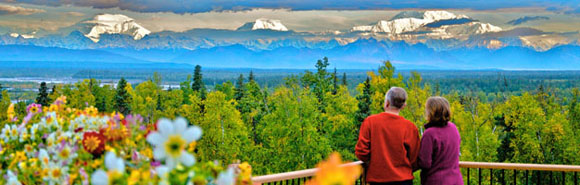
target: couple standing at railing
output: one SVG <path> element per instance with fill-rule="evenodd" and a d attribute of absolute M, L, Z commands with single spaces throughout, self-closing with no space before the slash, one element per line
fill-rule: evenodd
<path fill-rule="evenodd" d="M 407 94 L 403 88 L 393 87 L 386 93 L 384 106 L 385 112 L 370 116 L 362 123 L 357 144 L 355 150 L 356 156 L 366 164 L 366 181 L 372 185 L 412 185 L 414 177 L 412 172 L 421 169 L 421 185 L 462 185 L 463 181 L 459 166 L 460 136 L 455 125 L 450 122 L 451 114 L 449 103 L 444 97 L 431 97 L 426 101 L 425 112 L 428 123 L 424 125 L 425 129 L 422 139 L 420 139 L 417 127 L 412 123 L 399 115 L 400 110 L 404 108 L 406 104 Z"/>

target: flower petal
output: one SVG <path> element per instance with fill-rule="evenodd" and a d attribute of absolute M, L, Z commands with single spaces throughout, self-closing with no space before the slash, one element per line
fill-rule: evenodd
<path fill-rule="evenodd" d="M 111 152 L 107 152 L 105 156 L 105 167 L 108 169 L 112 169 L 116 166 L 117 160 L 115 154 L 116 153 Z"/>
<path fill-rule="evenodd" d="M 189 143 L 193 141 L 199 140 L 201 138 L 202 132 L 201 128 L 197 126 L 193 126 L 191 127 L 190 127 L 182 133 L 182 137 L 186 140 L 187 143 Z"/>
<path fill-rule="evenodd" d="M 158 160 L 162 160 L 166 158 L 166 153 L 163 146 L 159 146 L 155 147 L 153 152 L 154 158 L 154 159 Z"/>
<path fill-rule="evenodd" d="M 186 119 L 182 117 L 179 117 L 175 119 L 173 123 L 174 123 L 174 134 L 178 134 L 184 132 L 187 128 L 187 121 Z"/>
<path fill-rule="evenodd" d="M 151 144 L 155 146 L 160 146 L 165 140 L 165 138 L 158 132 L 153 132 L 148 135 L 146 140 Z"/>
<path fill-rule="evenodd" d="M 98 170 L 92 174 L 91 179 L 91 184 L 94 185 L 108 185 L 108 176 L 106 172 L 102 170 Z"/>
<path fill-rule="evenodd" d="M 178 160 L 172 157 L 168 157 L 165 162 L 166 162 L 166 165 L 170 170 L 175 168 L 177 164 L 177 161 L 175 160 Z"/>
<path fill-rule="evenodd" d="M 166 137 L 167 136 L 172 134 L 174 130 L 172 121 L 168 119 L 163 118 L 161 119 L 160 119 L 157 126 L 158 126 L 158 130 L 162 136 Z"/>
<path fill-rule="evenodd" d="M 124 160 L 121 158 L 117 158 L 115 165 L 113 168 L 115 170 L 116 170 L 122 174 L 125 172 L 125 167 Z"/>
<path fill-rule="evenodd" d="M 183 152 L 179 159 L 181 163 L 182 164 L 188 167 L 193 165 L 194 163 L 195 165 L 195 157 L 192 155 L 186 152 Z"/>
<path fill-rule="evenodd" d="M 166 179 L 168 175 L 168 174 L 170 171 L 168 167 L 164 166 L 160 166 L 155 169 L 155 170 L 158 175 L 161 179 Z"/>

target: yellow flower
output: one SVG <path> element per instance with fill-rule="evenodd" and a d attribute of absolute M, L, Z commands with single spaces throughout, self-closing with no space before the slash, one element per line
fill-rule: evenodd
<path fill-rule="evenodd" d="M 93 169 L 97 169 L 98 168 L 102 165 L 103 161 L 101 160 L 94 160 L 90 165 Z"/>
<path fill-rule="evenodd" d="M 74 180 L 76 180 L 76 179 L 79 175 L 77 173 L 73 173 L 69 175 L 69 183 L 67 184 L 73 184 Z"/>
<path fill-rule="evenodd" d="M 142 154 L 148 158 L 151 159 L 153 156 L 152 150 L 149 148 L 145 148 L 142 152 L 141 150 L 141 154 Z"/>
<path fill-rule="evenodd" d="M 139 170 L 133 170 L 131 173 L 129 178 L 128 179 L 128 185 L 134 185 L 139 183 L 141 175 L 139 174 L 141 174 Z"/>
<path fill-rule="evenodd" d="M 238 165 L 239 170 L 240 168 L 238 183 L 236 184 L 245 185 L 252 185 L 251 178 L 252 169 L 248 162 L 243 162 L 243 163 Z"/>
<path fill-rule="evenodd" d="M 15 115 L 14 106 L 14 105 L 15 104 L 11 103 L 8 108 L 7 111 L 7 113 L 9 121 L 12 121 Z"/>
<path fill-rule="evenodd" d="M 53 104 L 52 103 L 48 109 L 49 112 L 56 112 L 60 109 L 59 108 L 57 105 Z"/>
<path fill-rule="evenodd" d="M 40 176 L 43 177 L 43 178 L 48 176 L 49 174 L 49 169 L 44 168 L 44 170 L 43 168 L 40 172 Z"/>
<path fill-rule="evenodd" d="M 90 116 L 94 116 L 93 117 L 98 115 L 98 109 L 92 106 L 88 107 L 85 110 L 86 114 Z"/>
<path fill-rule="evenodd" d="M 323 162 L 319 163 L 318 167 L 319 169 L 316 173 L 314 178 L 306 183 L 306 185 L 351 185 L 355 183 L 356 179 L 361 175 L 361 169 L 360 165 L 352 166 L 341 167 L 342 161 L 338 153 L 333 153 L 328 160 Z"/>
<path fill-rule="evenodd" d="M 192 141 L 188 146 L 188 152 L 193 153 L 195 149 L 197 142 L 196 141 Z"/>

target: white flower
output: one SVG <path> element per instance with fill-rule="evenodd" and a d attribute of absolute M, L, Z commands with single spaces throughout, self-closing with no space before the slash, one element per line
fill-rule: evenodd
<path fill-rule="evenodd" d="M 234 172 L 234 168 L 228 168 L 227 171 L 223 172 L 221 172 L 216 180 L 215 184 L 218 185 L 234 185 L 235 176 Z"/>
<path fill-rule="evenodd" d="M 39 128 L 39 124 L 33 124 L 30 129 L 30 139 L 34 141 L 35 139 L 36 141 L 36 133 L 37 133 Z"/>
<path fill-rule="evenodd" d="M 19 141 L 22 142 L 26 141 L 29 137 L 31 135 L 28 135 L 28 129 L 27 129 L 23 127 L 19 129 L 18 128 L 19 134 L 18 133 L 19 137 Z"/>
<path fill-rule="evenodd" d="M 65 181 L 64 177 L 67 173 L 68 172 L 68 168 L 66 167 L 61 167 L 55 163 L 50 163 L 48 169 L 48 176 L 44 177 L 44 180 L 49 182 L 49 184 L 64 184 Z"/>
<path fill-rule="evenodd" d="M 185 119 L 180 117 L 173 121 L 166 119 L 161 119 L 157 125 L 158 131 L 148 134 L 147 141 L 155 147 L 153 152 L 155 160 L 164 160 L 167 167 L 171 170 L 179 163 L 180 163 L 186 166 L 190 166 L 194 164 L 195 160 L 194 156 L 185 151 L 188 144 L 199 139 L 202 133 L 201 129 L 197 126 L 188 127 Z"/>
<path fill-rule="evenodd" d="M 7 124 L 5 124 L 5 125 L 1 132 L 0 137 L 5 141 L 3 142 L 8 142 L 10 139 L 11 133 L 11 129 L 9 125 Z"/>
<path fill-rule="evenodd" d="M 8 178 L 7 183 L 7 185 L 21 185 L 21 183 L 17 178 L 17 177 L 12 171 L 8 170 L 7 173 Z"/>
<path fill-rule="evenodd" d="M 39 121 L 39 125 L 42 127 L 40 128 L 45 128 L 50 129 L 58 126 L 57 116 L 55 112 L 48 112 L 45 117 L 42 117 L 40 123 Z"/>
<path fill-rule="evenodd" d="M 109 180 L 108 177 L 107 173 L 103 170 L 100 169 L 98 170 L 92 174 L 91 179 L 91 184 L 94 185 L 108 185 Z"/>
<path fill-rule="evenodd" d="M 160 177 L 161 181 L 158 183 L 161 185 L 168 185 L 170 184 L 168 180 L 170 169 L 168 167 L 161 165 L 163 166 L 158 166 L 155 170 L 158 176 Z"/>
<path fill-rule="evenodd" d="M 110 171 L 113 171 L 121 174 L 125 172 L 125 167 L 124 160 L 121 158 L 116 156 L 116 154 L 112 152 L 107 152 L 107 154 L 105 156 L 105 164 L 106 168 Z"/>
<path fill-rule="evenodd" d="M 50 158 L 47 151 L 44 149 L 40 149 L 39 151 L 39 155 L 38 157 L 40 161 L 42 166 L 45 167 L 45 168 L 49 166 L 50 162 Z"/>
<path fill-rule="evenodd" d="M 19 133 L 18 126 L 16 125 L 11 125 L 10 130 L 10 140 L 14 140 L 18 139 Z"/>
<path fill-rule="evenodd" d="M 94 185 L 105 185 L 109 184 L 109 181 L 114 179 L 116 177 L 109 177 L 109 175 L 117 176 L 121 176 L 125 171 L 125 166 L 124 161 L 123 159 L 116 156 L 115 153 L 111 152 L 107 152 L 105 156 L 105 167 L 107 168 L 108 172 L 104 172 L 106 171 L 100 169 L 93 173 L 91 179 L 91 183 Z"/>

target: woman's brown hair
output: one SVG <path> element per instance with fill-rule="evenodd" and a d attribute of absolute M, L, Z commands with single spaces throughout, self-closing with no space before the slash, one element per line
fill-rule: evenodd
<path fill-rule="evenodd" d="M 429 124 L 433 126 L 437 126 L 439 127 L 446 126 L 449 121 L 450 121 L 451 117 L 451 112 L 449 102 L 444 98 L 443 97 L 435 96 L 436 97 L 431 97 L 427 99 L 425 110 L 426 114 L 426 118 Z"/>

